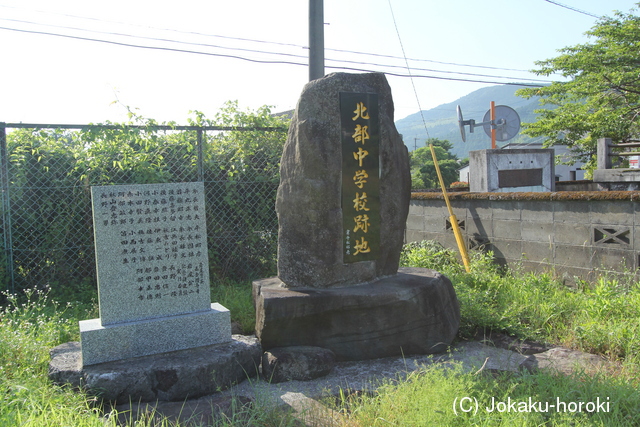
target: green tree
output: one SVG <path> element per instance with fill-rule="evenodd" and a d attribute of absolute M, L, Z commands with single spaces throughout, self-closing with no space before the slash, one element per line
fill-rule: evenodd
<path fill-rule="evenodd" d="M 231 127 L 242 127 L 255 130 L 235 130 L 208 134 L 207 147 L 205 154 L 205 186 L 209 196 L 209 203 L 217 207 L 217 221 L 208 223 L 210 238 L 209 246 L 215 274 L 221 276 L 233 276 L 241 279 L 268 274 L 275 274 L 278 222 L 275 213 L 275 198 L 279 182 L 279 169 L 282 152 L 290 119 L 272 114 L 270 107 L 264 106 L 254 111 L 240 109 L 237 101 L 228 101 L 210 121 L 199 112 L 195 112 L 195 117 L 189 124 Z M 266 131 L 259 128 L 271 128 L 280 130 Z"/>
<path fill-rule="evenodd" d="M 539 75 L 548 76 L 558 73 L 569 80 L 538 88 L 526 88 L 516 92 L 523 97 L 541 96 L 540 103 L 547 108 L 535 111 L 539 114 L 536 122 L 523 124 L 525 134 L 535 137 L 546 137 L 545 146 L 561 144 L 571 147 L 575 158 L 587 162 L 587 169 L 594 169 L 596 162 L 595 154 L 597 139 L 605 137 L 611 138 L 616 143 L 624 142 L 637 137 L 639 129 L 640 103 L 640 17 L 633 15 L 633 9 L 628 13 L 615 12 L 614 17 L 603 17 L 587 34 L 591 40 L 587 43 L 561 49 L 558 57 L 536 62 L 540 68 L 532 72 Z"/>
<path fill-rule="evenodd" d="M 433 145 L 441 172 L 446 186 L 458 180 L 458 169 L 461 167 L 457 157 L 449 151 L 454 147 L 448 140 L 442 140 L 435 138 L 431 138 L 426 141 L 426 146 L 417 149 L 410 153 L 410 161 L 412 181 L 412 189 L 438 188 L 439 184 L 434 162 L 429 145 Z"/>
<path fill-rule="evenodd" d="M 12 278 L 16 289 L 46 285 L 70 293 L 83 288 L 82 283 L 95 283 L 90 185 L 158 183 L 194 181 L 200 178 L 197 129 L 177 130 L 174 123 L 161 123 L 136 115 L 129 109 L 131 122 L 88 126 L 80 130 L 48 129 L 15 129 L 7 133 L 9 192 L 12 222 L 13 264 L 5 269 L 8 260 L 0 257 L 0 290 L 4 289 Z M 211 121 L 196 111 L 190 125 L 221 126 L 240 129 L 221 132 L 209 130 L 204 135 L 202 170 L 207 194 L 207 228 L 209 232 L 210 267 L 213 273 L 241 279 L 275 274 L 277 219 L 274 208 L 280 158 L 289 120 L 271 115 L 268 106 L 254 111 L 240 110 L 235 102 L 229 102 Z"/>

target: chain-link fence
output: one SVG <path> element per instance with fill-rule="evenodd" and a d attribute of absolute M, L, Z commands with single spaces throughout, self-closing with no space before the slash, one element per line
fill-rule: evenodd
<path fill-rule="evenodd" d="M 90 187 L 96 185 L 203 181 L 205 185 L 209 254 L 212 277 L 227 277 L 238 280 L 274 274 L 277 248 L 277 219 L 274 207 L 281 150 L 286 136 L 285 128 L 193 126 L 33 125 L 0 123 L 0 154 L 2 197 L 1 225 L 4 249 L 0 259 L 0 287 L 12 291 L 49 286 L 67 293 L 89 288 L 96 281 Z"/>

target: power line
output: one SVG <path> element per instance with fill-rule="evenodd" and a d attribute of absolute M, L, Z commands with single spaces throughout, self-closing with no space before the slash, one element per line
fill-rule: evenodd
<path fill-rule="evenodd" d="M 183 34 L 211 37 L 221 38 L 239 41 L 246 41 L 260 43 L 271 44 L 308 49 L 309 47 L 290 43 L 277 42 L 253 39 L 252 39 L 203 33 L 199 32 L 179 30 L 168 28 L 163 28 L 151 26 L 130 23 L 83 16 L 52 12 L 34 9 L 22 8 L 11 6 L 0 5 L 2 7 L 16 9 L 20 9 L 53 15 L 68 17 L 72 18 L 88 20 L 103 23 L 111 23 L 115 24 L 154 30 L 173 32 Z"/>
<path fill-rule="evenodd" d="M 307 59 L 307 55 L 301 55 L 279 52 L 274 52 L 243 48 L 192 42 L 187 42 L 179 40 L 154 37 L 140 36 L 125 33 L 108 31 L 90 30 L 85 28 L 46 24 L 30 21 L 7 18 L 0 18 L 0 20 L 42 26 L 78 31 L 138 39 L 180 44 L 240 51 L 272 55 L 286 56 L 296 58 Z M 463 72 L 455 71 L 419 68 L 413 67 L 413 70 L 439 73 L 464 75 L 476 77 L 495 78 L 510 80 L 523 80 L 519 77 L 501 76 Z M 329 61 L 362 65 L 370 65 L 391 68 L 404 68 L 409 66 L 405 59 L 406 66 L 401 66 L 349 60 L 339 60 L 328 58 L 325 60 Z M 551 83 L 551 81 L 532 78 L 528 78 L 527 81 L 537 81 L 543 83 Z M 391 58 L 400 58 L 388 56 Z"/>
<path fill-rule="evenodd" d="M 50 12 L 46 11 L 22 8 L 11 6 L 0 5 L 0 7 L 28 10 L 48 14 L 87 20 L 104 23 L 111 23 L 147 29 L 172 32 L 182 34 L 194 35 L 208 37 L 220 38 L 237 41 L 270 44 L 304 49 L 308 49 L 308 46 L 286 43 L 228 36 L 203 33 L 199 32 L 178 30 L 169 28 L 163 28 L 116 21 L 105 20 L 97 18 Z M 439 61 L 430 59 L 408 58 L 389 55 L 348 50 L 341 49 L 325 48 L 325 50 L 335 52 L 369 56 L 392 59 L 406 60 L 418 62 L 425 62 L 446 65 L 475 68 L 522 72 L 531 72 L 529 70 L 478 65 Z M 52 25 L 33 23 L 37 25 Z M 92 30 L 83 30 L 87 32 Z"/>
<path fill-rule="evenodd" d="M 399 68 L 417 71 L 421 71 L 434 72 L 446 74 L 454 74 L 477 77 L 498 78 L 510 80 L 522 80 L 522 77 L 501 76 L 462 72 L 449 70 L 426 69 L 424 68 L 409 67 L 408 62 L 405 66 L 371 63 L 346 60 L 342 60 L 326 59 L 329 61 L 363 65 L 368 65 L 381 66 L 391 68 Z M 552 83 L 552 80 L 547 80 L 531 78 L 526 79 L 531 82 Z"/>
<path fill-rule="evenodd" d="M 195 54 L 201 55 L 222 57 L 243 60 L 256 63 L 308 66 L 308 63 L 302 63 L 289 61 L 248 58 L 243 56 L 209 52 L 196 51 L 171 47 L 151 46 L 80 36 L 41 31 L 21 29 L 0 26 L 0 29 L 25 33 L 53 36 L 71 39 L 95 42 L 137 48 Z M 435 76 L 431 75 L 413 75 L 413 77 L 477 83 L 496 84 L 511 84 L 520 86 L 539 87 L 543 85 L 530 82 L 525 82 L 513 83 L 498 81 Z M 327 66 L 326 68 L 341 70 L 346 70 L 366 72 L 384 72 L 385 74 L 400 77 L 412 77 L 412 74 L 404 74 L 378 70 L 343 66 Z M 226 47 L 221 48 L 250 51 L 256 53 L 261 53 L 297 57 L 306 59 L 306 56 L 268 52 L 245 49 L 238 49 Z M 519 79 L 513 77 L 495 76 L 480 76 L 496 79 Z M 381 64 L 363 64 L 392 68 L 396 66 Z M 433 72 L 463 74 L 449 71 L 428 70 Z M 218 46 L 191 43 L 195 45 L 214 47 L 220 47 Z M 354 61 L 348 61 L 332 60 L 330 61 L 348 63 Z M 158 41 L 164 40 L 145 37 L 138 37 Z M 170 42 L 181 43 L 186 42 L 170 41 Z"/>
<path fill-rule="evenodd" d="M 392 18 L 403 56 L 405 59 L 406 67 L 409 73 L 409 75 L 420 113 L 422 118 L 423 124 L 428 137 L 429 139 L 429 134 L 426 123 L 422 108 L 420 104 L 419 98 L 411 72 L 404 48 L 398 28 L 397 24 L 391 3 L 391 0 L 388 0 L 388 2 L 391 13 Z"/>
<path fill-rule="evenodd" d="M 188 42 L 179 40 L 163 38 L 134 35 L 126 33 L 115 32 L 94 30 L 90 30 L 85 28 L 64 26 L 49 24 L 44 24 L 36 22 L 21 20 L 6 18 L 0 18 L 0 20 L 50 27 L 69 30 L 81 31 L 91 33 L 146 40 L 196 46 L 217 48 L 221 49 L 245 51 L 247 52 L 269 54 L 302 58 L 307 58 L 307 56 L 278 52 L 261 51 L 253 49 L 216 45 L 204 43 L 192 42 Z"/>
<path fill-rule="evenodd" d="M 262 51 L 260 50 L 209 44 L 205 43 L 188 42 L 184 41 L 171 39 L 134 35 L 126 33 L 107 31 L 91 30 L 83 28 L 48 24 L 42 24 L 37 22 L 6 18 L 0 18 L 2 20 L 19 23 L 50 27 L 68 30 L 81 31 L 90 33 L 154 41 L 179 44 L 239 51 L 298 58 L 306 60 L 308 56 L 281 52 Z M 522 80 L 522 78 L 516 77 L 491 75 L 444 70 L 417 68 L 414 67 L 413 70 L 449 74 L 456 74 L 476 77 L 495 78 L 510 80 Z M 360 65 L 369 65 L 390 68 L 405 68 L 405 66 L 346 60 L 339 60 L 326 58 L 327 61 L 346 63 Z M 551 80 L 546 80 L 531 78 L 526 79 L 532 82 L 551 83 Z"/>
<path fill-rule="evenodd" d="M 488 69 L 508 71 L 525 72 L 530 72 L 530 70 L 508 68 L 489 66 L 475 65 L 458 63 L 438 61 L 434 60 L 413 58 L 407 58 L 389 55 L 378 54 L 374 53 L 367 53 L 355 51 L 337 49 L 333 49 L 327 48 L 326 50 L 337 52 L 346 53 L 365 55 L 377 57 L 414 61 L 417 62 L 426 62 L 439 64 L 444 65 L 449 65 L 462 67 L 466 67 Z"/>
<path fill-rule="evenodd" d="M 261 60 L 243 57 L 236 55 L 230 55 L 217 53 L 196 51 L 176 48 L 152 46 L 138 45 L 129 43 L 85 37 L 39 31 L 0 27 L 0 30 L 6 30 L 27 33 L 54 36 L 65 38 L 109 44 L 128 47 L 148 49 L 153 50 L 168 51 L 222 57 L 244 60 L 252 62 L 263 63 L 297 65 L 302 65 L 307 66 L 307 64 L 284 61 L 279 61 Z"/>
<path fill-rule="evenodd" d="M 543 0 L 549 3 L 569 10 L 589 16 L 599 19 L 602 17 L 596 15 L 577 8 L 560 3 L 555 1 L 549 0 Z"/>
<path fill-rule="evenodd" d="M 544 87 L 545 85 L 535 83 L 517 82 L 505 82 L 482 80 L 445 77 L 426 75 L 406 74 L 394 73 L 386 71 L 380 71 L 368 69 L 348 67 L 336 67 L 326 66 L 326 68 L 340 70 L 345 70 L 365 72 L 381 72 L 385 74 L 398 77 L 417 78 L 424 78 L 441 80 L 465 82 L 480 83 L 502 85 L 508 85 L 524 87 Z"/>

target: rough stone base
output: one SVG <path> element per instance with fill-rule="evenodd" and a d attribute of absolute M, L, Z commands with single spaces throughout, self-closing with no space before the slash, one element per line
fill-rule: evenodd
<path fill-rule="evenodd" d="M 607 374 L 618 371 L 620 367 L 619 363 L 609 361 L 601 356 L 561 347 L 556 347 L 540 353 L 530 356 L 527 362 L 527 368 L 531 370 L 540 369 L 548 369 L 562 374 L 569 375 L 578 372 L 583 372 L 588 374 L 601 373 Z"/>
<path fill-rule="evenodd" d="M 111 402 L 126 403 L 132 401 L 146 402 L 155 400 L 176 401 L 208 395 L 227 388 L 250 377 L 257 376 L 262 354 L 261 345 L 256 338 L 239 335 L 234 335 L 229 343 L 201 347 L 87 366 L 83 368 L 80 342 L 72 342 L 60 345 L 51 350 L 51 359 L 49 367 L 49 377 L 53 382 L 61 385 L 66 384 L 83 388 L 89 393 Z"/>
<path fill-rule="evenodd" d="M 335 355 L 331 350 L 319 347 L 303 346 L 296 346 L 294 347 L 283 347 L 271 349 L 263 354 L 262 359 L 262 374 L 264 379 L 272 383 L 277 383 L 294 380 L 301 381 L 307 381 L 324 376 L 330 373 L 336 363 Z"/>
<path fill-rule="evenodd" d="M 323 289 L 296 288 L 288 290 L 278 278 L 263 279 L 253 282 L 253 295 L 256 308 L 256 334 L 265 350 L 276 347 L 299 346 L 315 346 L 327 348 L 334 352 L 338 360 L 361 360 L 399 355 L 436 353 L 445 350 L 455 337 L 460 323 L 459 305 L 452 285 L 448 278 L 433 270 L 414 268 L 401 268 L 397 275 L 350 287 Z"/>
<path fill-rule="evenodd" d="M 461 341 L 452 346 L 449 352 L 434 356 L 419 355 L 357 361 L 339 362 L 327 376 L 308 381 L 293 381 L 276 384 L 259 379 L 244 382 L 220 393 L 182 402 L 158 402 L 122 404 L 116 406 L 119 425 L 131 425 L 138 419 L 142 425 L 161 425 L 165 416 L 169 418 L 168 426 L 179 421 L 185 426 L 217 425 L 232 420 L 238 425 L 250 425 L 251 419 L 245 418 L 246 408 L 256 401 L 271 407 L 278 407 L 300 419 L 303 425 L 335 426 L 348 424 L 348 419 L 341 419 L 339 414 L 323 406 L 318 400 L 324 402 L 330 395 L 339 396 L 340 390 L 354 395 L 375 394 L 379 385 L 403 379 L 424 371 L 425 367 L 439 365 L 443 368 L 452 362 L 459 363 L 465 371 L 474 373 L 517 372 L 550 368 L 561 373 L 583 372 L 616 375 L 622 368 L 619 363 L 605 361 L 600 357 L 563 348 L 555 348 L 545 352 L 546 347 L 539 343 L 523 342 L 500 334 L 481 337 L 481 341 Z M 520 354 L 521 350 L 537 352 L 533 355 Z M 570 368 L 569 372 L 562 370 L 561 366 Z M 513 352 L 514 344 L 519 348 Z M 589 367 L 597 368 L 593 372 Z M 592 362 L 599 363 L 595 367 Z"/>
<path fill-rule="evenodd" d="M 126 322 L 103 326 L 99 318 L 79 322 L 82 347 L 82 362 L 84 366 L 137 357 L 229 342 L 231 338 L 231 327 L 229 310 L 217 303 L 213 303 L 210 310 L 180 315 L 170 316 L 132 322 Z"/>

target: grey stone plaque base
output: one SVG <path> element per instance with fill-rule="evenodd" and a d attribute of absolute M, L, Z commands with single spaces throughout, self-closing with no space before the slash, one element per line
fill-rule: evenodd
<path fill-rule="evenodd" d="M 362 284 L 347 287 L 323 289 L 313 288 L 286 288 L 278 278 L 263 279 L 253 282 L 253 295 L 256 307 L 256 333 L 265 351 L 277 347 L 300 346 L 315 346 L 327 348 L 334 352 L 338 360 L 361 360 L 400 355 L 437 353 L 445 350 L 455 337 L 460 323 L 460 310 L 454 289 L 448 278 L 433 270 L 414 268 L 400 268 L 398 274 Z"/>
<path fill-rule="evenodd" d="M 49 378 L 58 385 L 68 384 L 86 390 L 89 394 L 98 396 L 107 401 L 122 403 L 156 401 L 181 401 L 187 398 L 194 398 L 218 392 L 257 374 L 262 352 L 259 342 L 256 338 L 239 335 L 233 335 L 232 339 L 227 343 L 147 356 L 83 367 L 80 342 L 65 343 L 51 350 L 51 359 L 49 367 Z"/>
<path fill-rule="evenodd" d="M 210 310 L 130 322 L 125 322 L 103 326 L 99 318 L 79 322 L 82 347 L 82 364 L 86 366 L 113 361 L 204 346 L 229 342 L 231 338 L 230 312 L 219 303 L 213 303 Z"/>

